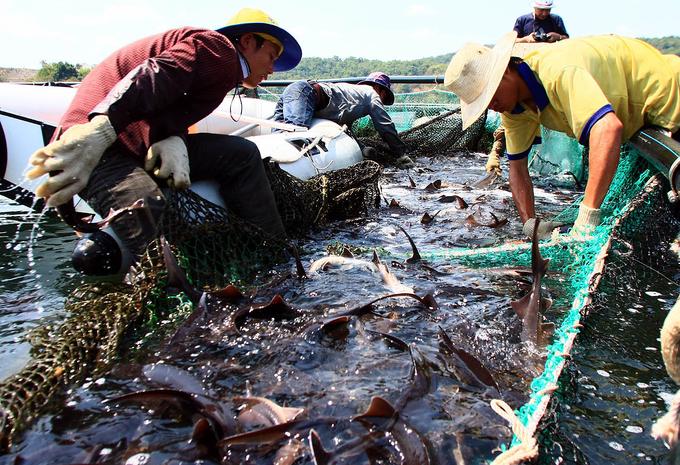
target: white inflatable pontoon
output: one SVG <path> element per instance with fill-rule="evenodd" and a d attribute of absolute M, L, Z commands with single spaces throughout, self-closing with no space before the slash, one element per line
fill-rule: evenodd
<path fill-rule="evenodd" d="M 210 115 L 189 128 L 190 133 L 208 132 L 246 137 L 257 145 L 263 158 L 272 158 L 286 171 L 300 179 L 305 180 L 323 172 L 347 167 L 362 161 L 361 149 L 355 139 L 348 135 L 344 128 L 328 120 L 314 119 L 310 129 L 275 122 L 271 121 L 276 103 L 254 98 L 228 96 L 222 104 Z M 25 178 L 29 158 L 35 151 L 49 143 L 61 117 L 75 95 L 77 88 L 67 86 L 48 86 L 1 83 L 0 88 L 0 172 L 4 173 L 0 186 L 0 194 L 30 208 L 42 210 L 44 203 L 33 195 L 43 179 L 29 180 Z M 217 205 L 224 206 L 216 181 L 200 181 L 192 184 L 190 189 Z M 110 228 L 105 228 L 105 232 L 114 239 L 122 253 L 121 264 L 112 272 L 102 272 L 82 270 L 88 274 L 114 274 L 127 268 L 129 264 L 129 254 Z M 74 200 L 77 212 L 85 214 L 96 213 L 77 196 Z M 273 127 L 284 131 L 271 133 Z M 78 244 L 88 239 L 86 234 Z"/>

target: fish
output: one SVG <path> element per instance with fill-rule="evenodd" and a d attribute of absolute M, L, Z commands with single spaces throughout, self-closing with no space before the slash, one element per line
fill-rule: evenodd
<path fill-rule="evenodd" d="M 333 255 L 321 258 L 313 263 L 309 270 L 310 274 L 321 270 L 325 271 L 331 266 L 360 266 L 371 271 L 377 271 L 380 275 L 384 284 L 394 293 L 413 293 L 413 289 L 400 283 L 398 279 L 380 260 L 375 250 L 371 262 L 355 258 L 353 255 L 349 257 L 342 255 Z"/>
<path fill-rule="evenodd" d="M 450 356 L 454 356 L 457 358 L 452 361 L 461 363 L 455 363 L 459 380 L 467 385 L 484 389 L 489 388 L 493 388 L 498 392 L 500 392 L 498 385 L 489 371 L 476 357 L 463 349 L 457 347 L 445 332 L 441 326 L 439 326 L 440 334 L 442 341 L 441 346 L 447 351 Z"/>
<path fill-rule="evenodd" d="M 230 316 L 226 324 L 225 330 L 229 334 L 240 334 L 239 325 L 247 318 L 270 319 L 282 320 L 286 319 L 291 320 L 303 315 L 304 313 L 286 302 L 281 296 L 277 294 L 269 302 L 249 304 L 234 311 Z"/>
<path fill-rule="evenodd" d="M 421 433 L 404 419 L 399 411 L 386 400 L 379 396 L 372 397 L 372 399 L 368 410 L 363 414 L 356 416 L 353 420 L 376 424 L 372 419 L 382 418 L 387 420 L 379 428 L 390 433 L 397 445 L 403 458 L 403 463 L 425 465 L 438 463 L 433 451 L 434 447 L 424 434 Z"/>
<path fill-rule="evenodd" d="M 413 289 L 405 285 L 401 284 L 394 274 L 381 262 L 376 252 L 374 250 L 372 262 L 375 264 L 383 280 L 383 281 L 387 286 L 393 293 L 414 293 Z"/>
<path fill-rule="evenodd" d="M 465 223 L 475 226 L 480 226 L 495 229 L 499 228 L 505 225 L 509 221 L 506 219 L 499 220 L 494 213 L 490 213 L 494 220 L 492 223 L 486 224 L 480 223 L 474 218 L 474 214 L 471 214 L 466 218 Z"/>
<path fill-rule="evenodd" d="M 217 305 L 213 300 L 223 301 L 221 300 L 237 301 L 245 297 L 235 286 L 231 285 L 218 290 L 207 292 L 200 291 L 191 284 L 176 259 L 166 238 L 161 235 L 160 240 L 165 264 L 168 275 L 167 282 L 167 287 L 182 292 L 195 304 L 192 312 L 174 333 L 167 347 L 171 348 L 187 338 L 195 329 L 208 323 L 209 315 L 215 312 L 215 308 L 223 308 L 223 305 Z M 211 296 L 218 299 L 210 299 Z"/>
<path fill-rule="evenodd" d="M 57 212 L 60 218 L 74 229 L 78 235 L 85 233 L 90 233 L 98 231 L 107 227 L 114 221 L 123 215 L 137 209 L 146 208 L 145 199 L 139 199 L 132 204 L 126 207 L 122 207 L 118 209 L 110 209 L 109 214 L 101 220 L 93 223 L 88 221 L 91 217 L 82 218 L 80 214 L 76 212 L 74 204 L 72 200 L 56 207 Z"/>
<path fill-rule="evenodd" d="M 433 374 L 430 368 L 430 364 L 423 354 L 413 345 L 408 344 L 401 339 L 393 335 L 378 331 L 368 329 L 367 333 L 376 334 L 394 344 L 400 349 L 409 353 L 412 361 L 412 366 L 409 375 L 410 384 L 408 388 L 402 390 L 401 395 L 395 403 L 395 409 L 399 411 L 403 409 L 410 400 L 421 398 L 428 393 L 433 383 Z"/>
<path fill-rule="evenodd" d="M 483 188 L 491 184 L 497 177 L 496 171 L 492 170 L 491 172 L 487 173 L 472 183 L 471 182 L 470 187 L 475 188 Z"/>
<path fill-rule="evenodd" d="M 428 191 L 434 191 L 438 190 L 442 188 L 442 181 L 440 180 L 435 180 L 435 181 L 427 185 L 424 189 Z"/>
<path fill-rule="evenodd" d="M 449 196 L 445 195 L 443 195 L 439 198 L 439 202 L 444 203 L 450 203 L 456 201 L 458 202 L 458 208 L 461 210 L 467 209 L 469 206 L 466 201 L 459 196 L 457 195 L 453 195 Z"/>
<path fill-rule="evenodd" d="M 545 275 L 551 259 L 543 259 L 540 254 L 538 236 L 538 227 L 540 220 L 536 218 L 532 239 L 532 263 L 533 285 L 529 293 L 521 299 L 517 301 L 512 301 L 511 305 L 516 314 L 521 318 L 522 322 L 521 340 L 524 342 L 532 342 L 535 346 L 542 344 L 548 336 L 554 333 L 555 327 L 554 323 L 542 323 L 543 313 L 549 309 L 552 304 L 552 300 L 548 298 L 542 298 L 541 293 L 541 280 Z"/>
<path fill-rule="evenodd" d="M 440 211 L 438 211 L 433 215 L 428 215 L 430 214 L 426 212 L 421 219 L 421 223 L 427 225 L 431 223 Z"/>
<path fill-rule="evenodd" d="M 238 396 L 233 398 L 235 406 L 242 408 L 238 416 L 239 423 L 244 427 L 261 426 L 267 427 L 289 422 L 298 419 L 302 414 L 306 413 L 306 409 L 302 408 L 295 408 L 283 407 L 268 399 L 261 397 L 254 396 L 249 382 L 247 383 L 246 396 L 242 397 Z"/>

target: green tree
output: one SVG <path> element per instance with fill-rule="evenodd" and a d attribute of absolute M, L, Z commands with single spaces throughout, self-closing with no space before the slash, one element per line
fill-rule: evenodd
<path fill-rule="evenodd" d="M 53 63 L 49 63 L 42 61 L 41 63 L 42 67 L 35 76 L 36 81 L 54 82 L 65 81 L 79 81 L 79 69 L 80 65 L 75 66 L 71 64 L 63 62 Z"/>

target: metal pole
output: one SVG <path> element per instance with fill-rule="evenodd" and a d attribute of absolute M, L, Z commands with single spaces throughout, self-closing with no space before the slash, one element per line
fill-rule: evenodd
<path fill-rule="evenodd" d="M 405 84 L 409 83 L 418 84 L 444 84 L 444 75 L 436 76 L 432 75 L 430 76 L 390 76 L 390 80 L 392 84 Z M 322 82 L 337 83 L 341 82 L 352 83 L 357 83 L 365 79 L 365 77 L 349 77 L 347 78 L 331 78 L 314 80 L 317 82 Z M 267 87 L 279 87 L 289 85 L 298 80 L 266 80 L 260 83 L 260 86 Z"/>

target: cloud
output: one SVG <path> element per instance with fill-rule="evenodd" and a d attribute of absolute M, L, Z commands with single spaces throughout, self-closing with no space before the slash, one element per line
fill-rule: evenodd
<path fill-rule="evenodd" d="M 432 16 L 437 12 L 432 8 L 424 5 L 418 4 L 411 4 L 406 12 L 407 16 Z"/>

